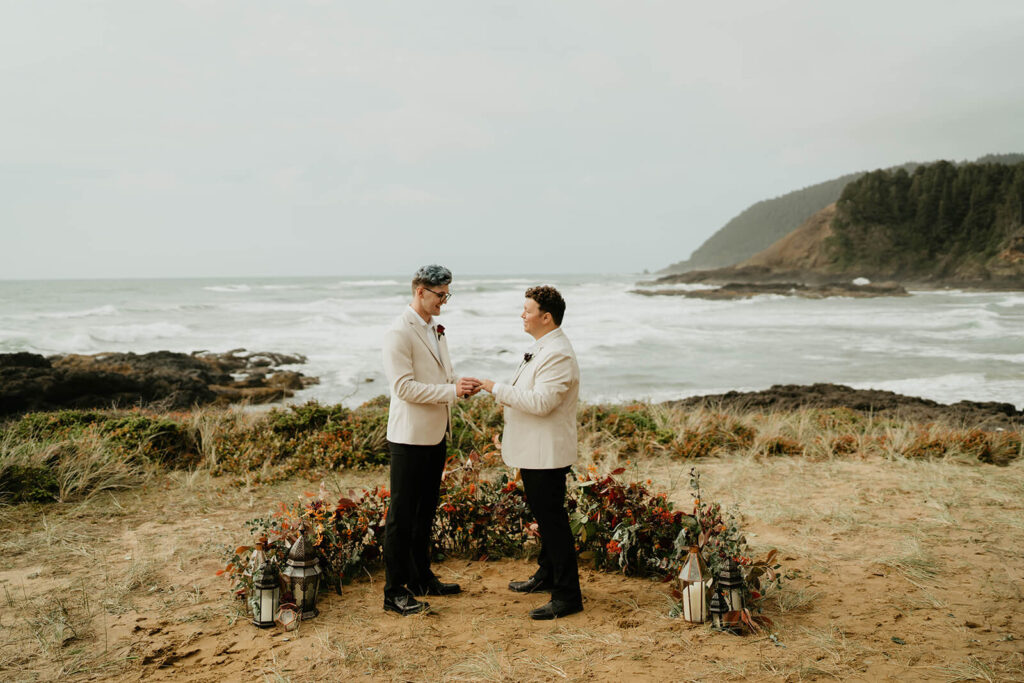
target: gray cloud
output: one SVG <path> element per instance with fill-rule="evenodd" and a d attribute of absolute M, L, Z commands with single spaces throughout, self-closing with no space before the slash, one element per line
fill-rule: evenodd
<path fill-rule="evenodd" d="M 670 3 L 526 3 L 120 2 L 7 3 L 0 29 L 0 82 L 6 103 L 0 110 L 0 277 L 331 275 L 406 272 L 427 261 L 444 262 L 458 272 L 569 272 L 637 270 L 679 260 L 749 203 L 848 172 L 914 160 L 973 158 L 989 152 L 1024 151 L 1020 131 L 1024 102 L 1015 71 L 1024 60 L 1024 4 L 1010 0 L 974 3 L 868 2 L 840 7 L 818 2 Z"/>

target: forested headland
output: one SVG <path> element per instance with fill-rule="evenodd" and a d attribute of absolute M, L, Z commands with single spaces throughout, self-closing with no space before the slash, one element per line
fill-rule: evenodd
<path fill-rule="evenodd" d="M 848 184 L 837 202 L 837 213 L 826 245 L 838 271 L 859 269 L 903 279 L 924 277 L 942 279 L 999 279 L 1024 274 L 1024 162 L 1011 165 L 991 163 L 955 164 L 944 161 L 916 168 L 912 173 L 902 169 L 874 171 Z"/>

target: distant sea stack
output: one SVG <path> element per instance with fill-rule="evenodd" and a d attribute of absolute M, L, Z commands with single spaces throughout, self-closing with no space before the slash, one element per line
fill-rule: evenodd
<path fill-rule="evenodd" d="M 709 270 L 739 264 L 772 245 L 802 224 L 819 211 L 839 200 L 845 188 L 852 182 L 866 176 L 866 171 L 849 174 L 753 204 L 727 223 L 709 238 L 687 259 L 658 270 L 657 274 L 672 274 L 697 270 Z M 1024 161 L 1024 154 L 1000 154 L 981 157 L 974 164 L 1017 164 Z M 901 169 L 912 175 L 921 164 L 917 162 L 909 162 L 887 170 L 894 172 Z"/>
<path fill-rule="evenodd" d="M 660 284 L 687 282 L 708 284 L 798 282 L 819 285 L 861 279 L 928 286 L 961 286 L 1000 289 L 1024 289 L 1024 161 L 1011 165 L 996 163 L 954 164 L 946 161 L 917 167 L 912 173 L 902 169 L 873 171 L 846 185 L 837 202 L 824 207 L 774 244 L 736 265 L 663 277 L 654 282 Z"/>

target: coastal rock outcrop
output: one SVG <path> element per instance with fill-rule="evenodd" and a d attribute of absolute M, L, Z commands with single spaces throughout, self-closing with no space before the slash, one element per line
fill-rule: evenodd
<path fill-rule="evenodd" d="M 834 297 L 866 298 L 900 296 L 910 296 L 905 288 L 900 285 L 892 283 L 874 284 L 856 284 L 852 282 L 842 282 L 814 285 L 809 285 L 797 282 L 774 282 L 756 283 L 732 282 L 714 288 L 690 290 L 668 289 L 643 289 L 631 290 L 631 293 L 647 296 L 681 296 L 691 298 L 718 300 L 747 299 L 759 295 L 770 294 L 815 299 Z"/>
<path fill-rule="evenodd" d="M 867 389 L 855 389 L 848 386 L 828 383 L 809 385 L 774 385 L 767 390 L 747 392 L 731 391 L 723 394 L 696 396 L 668 403 L 686 408 L 702 406 L 771 412 L 783 412 L 803 408 L 846 408 L 881 417 L 896 417 L 918 422 L 943 422 L 953 426 L 986 429 L 1020 429 L 1024 424 L 1024 412 L 1009 403 L 962 401 L 952 404 L 942 404 L 932 400 L 898 394 L 890 391 Z"/>
<path fill-rule="evenodd" d="M 78 408 L 128 407 L 142 405 L 170 410 L 187 409 L 197 405 L 240 402 L 266 403 L 292 396 L 294 391 L 318 383 L 317 379 L 292 370 L 279 370 L 280 367 L 306 363 L 305 356 L 265 352 L 247 353 L 243 348 L 222 353 L 196 352 L 191 354 L 163 351 L 142 354 L 128 353 L 72 354 L 47 357 L 30 353 L 0 354 L 0 416 L 30 411 Z"/>

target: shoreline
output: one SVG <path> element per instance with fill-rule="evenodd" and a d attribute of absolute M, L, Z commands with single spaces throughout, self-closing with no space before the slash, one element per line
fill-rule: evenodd
<path fill-rule="evenodd" d="M 302 394 L 321 380 L 293 369 L 307 362 L 303 355 L 268 352 L 247 353 L 243 348 L 220 354 L 196 351 L 191 354 L 163 351 L 141 354 L 126 353 L 72 354 L 46 357 L 28 353 L 0 354 L 0 421 L 14 419 L 23 414 L 64 410 L 116 410 L 134 407 L 157 411 L 189 411 L 209 406 L 238 405 L 251 412 L 321 401 Z M 945 403 L 926 398 L 878 389 L 856 389 L 844 384 L 824 382 L 805 384 L 774 384 L 766 388 L 684 396 L 659 400 L 581 401 L 580 406 L 646 404 L 687 408 L 717 406 L 744 411 L 787 412 L 805 408 L 845 408 L 865 413 L 922 422 L 940 421 L 989 429 L 1015 428 L 1024 425 L 1024 408 L 1008 402 L 963 400 Z M 366 398 L 370 402 L 380 401 L 380 395 Z M 343 399 L 324 404 L 342 405 Z"/>

